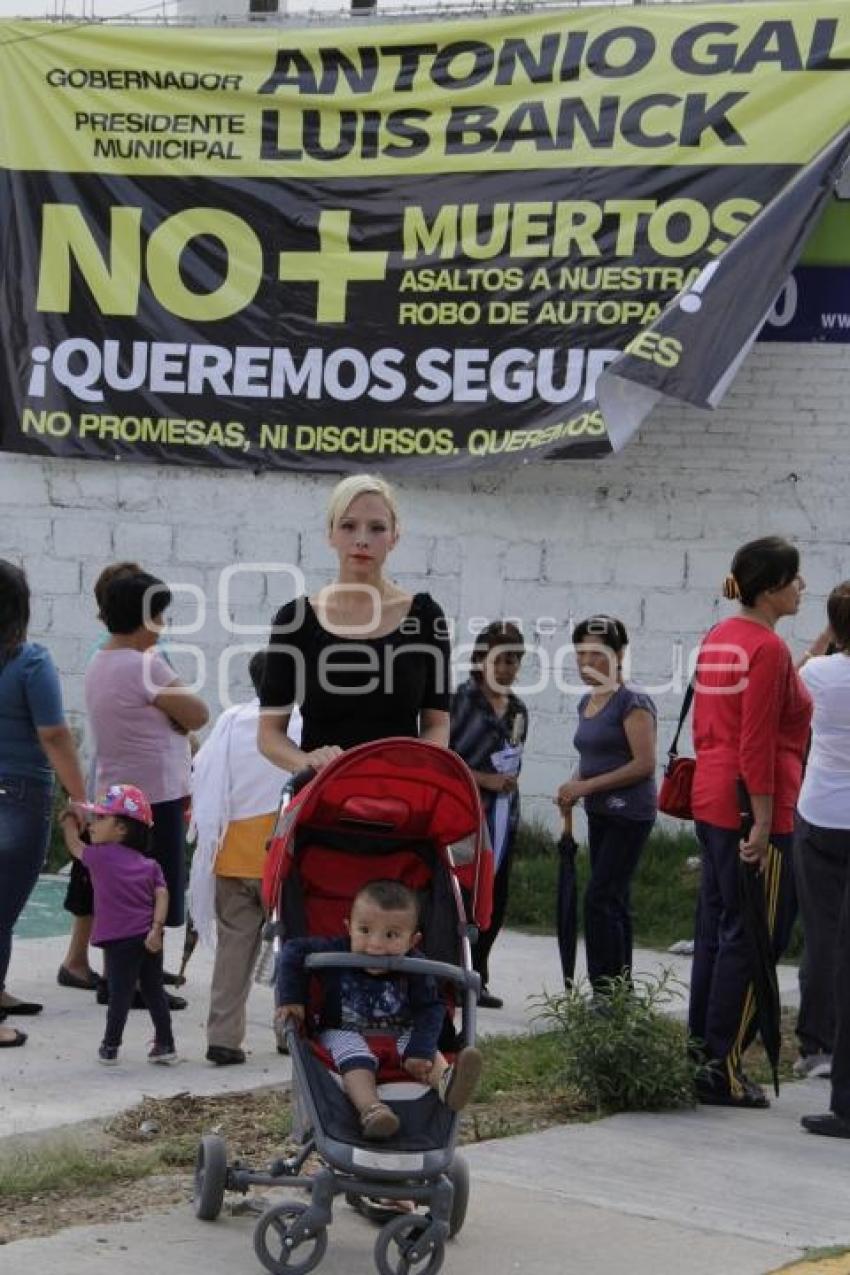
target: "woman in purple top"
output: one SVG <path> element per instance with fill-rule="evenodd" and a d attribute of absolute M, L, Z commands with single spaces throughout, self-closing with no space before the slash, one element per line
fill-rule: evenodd
<path fill-rule="evenodd" d="M 115 784 L 96 803 L 81 803 L 81 809 L 94 817 L 89 834 L 90 844 L 78 841 L 69 845 L 72 854 L 83 862 L 90 873 L 94 894 L 94 920 L 92 943 L 103 948 L 108 991 L 106 1030 L 97 1056 L 103 1065 L 116 1065 L 124 1029 L 137 984 L 153 1021 L 156 1037 L 147 1058 L 150 1063 L 169 1064 L 176 1060 L 169 1007 L 163 983 L 163 929 L 168 908 L 168 893 L 161 866 L 146 855 L 153 816 L 146 795 L 133 785 Z"/>
<path fill-rule="evenodd" d="M 36 1014 L 43 1008 L 38 1002 L 23 1002 L 5 991 L 5 980 L 10 960 L 13 929 L 43 866 L 49 836 L 54 770 L 73 800 L 84 797 L 84 781 L 70 728 L 65 723 L 58 675 L 48 650 L 27 640 L 30 609 L 30 592 L 23 570 L 0 558 L 0 1020 L 11 1014 Z M 26 1033 L 0 1025 L 0 1048 L 24 1045 Z"/>
<path fill-rule="evenodd" d="M 616 619 L 600 614 L 578 624 L 572 635 L 580 677 L 591 690 L 578 703 L 579 724 L 573 741 L 579 755 L 578 774 L 559 787 L 556 801 L 563 811 L 582 799 L 586 810 L 591 874 L 584 900 L 584 924 L 588 975 L 595 994 L 604 993 L 609 980 L 631 972 L 632 956 L 631 881 L 657 815 L 657 797 L 654 776 L 656 764 L 656 709 L 649 696 L 623 682 L 622 664 L 628 638 L 624 624 Z"/>

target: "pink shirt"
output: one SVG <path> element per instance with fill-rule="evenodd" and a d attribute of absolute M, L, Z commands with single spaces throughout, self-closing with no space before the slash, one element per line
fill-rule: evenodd
<path fill-rule="evenodd" d="M 175 672 L 163 657 L 153 649 L 143 653 L 128 649 L 98 651 L 89 663 L 85 676 L 85 698 L 96 750 L 96 787 L 98 794 L 114 783 L 129 783 L 141 788 L 152 804 L 186 797 L 190 789 L 191 756 L 187 737 L 174 729 L 168 716 L 152 703 L 161 690 L 177 680 Z"/>

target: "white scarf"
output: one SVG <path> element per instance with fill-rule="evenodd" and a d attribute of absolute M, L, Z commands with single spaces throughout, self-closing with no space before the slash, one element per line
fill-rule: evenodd
<path fill-rule="evenodd" d="M 192 815 L 188 836 L 196 841 L 189 882 L 190 913 L 200 939 L 206 946 L 214 947 L 216 942 L 215 885 L 215 863 L 229 824 L 234 820 L 253 818 L 276 810 L 288 775 L 261 755 L 255 742 L 259 716 L 259 699 L 249 703 L 228 708 L 217 721 L 210 735 L 194 758 L 192 778 Z M 296 707 L 290 720 L 288 734 L 296 743 L 300 738 L 301 720 Z"/>

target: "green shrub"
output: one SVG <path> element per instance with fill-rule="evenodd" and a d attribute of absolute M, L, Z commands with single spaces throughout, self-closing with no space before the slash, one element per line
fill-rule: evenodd
<path fill-rule="evenodd" d="M 545 825 L 535 819 L 529 822 L 521 821 L 518 828 L 514 845 L 514 852 L 515 858 L 524 860 L 539 858 L 546 858 L 553 859 L 556 854 L 556 838 Z"/>
<path fill-rule="evenodd" d="M 698 1067 L 688 1056 L 688 1035 L 684 1024 L 663 1011 L 675 995 L 670 970 L 659 976 L 642 978 L 633 985 L 623 977 L 611 980 L 606 996 L 593 999 L 580 984 L 562 995 L 544 995 L 536 999 L 538 1015 L 547 1028 L 561 1033 L 561 1077 L 563 1084 L 576 1088 L 599 1112 L 657 1110 L 694 1105 L 694 1080 Z"/>
<path fill-rule="evenodd" d="M 688 866 L 688 860 L 700 856 L 700 846 L 688 825 L 673 831 L 656 827 L 644 850 L 632 886 L 635 943 L 640 946 L 664 950 L 676 941 L 692 937 L 700 873 Z M 554 934 L 558 868 L 556 838 L 539 822 L 522 822 L 519 827 L 515 847 L 506 922 L 509 926 L 540 934 Z M 579 925 L 582 926 L 581 899 L 590 873 L 586 846 L 579 849 L 576 866 L 579 896 Z M 803 933 L 798 919 L 784 958 L 798 961 L 803 949 Z"/>

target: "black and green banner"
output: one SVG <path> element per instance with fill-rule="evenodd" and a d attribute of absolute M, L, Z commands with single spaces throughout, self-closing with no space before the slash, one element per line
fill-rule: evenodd
<path fill-rule="evenodd" d="M 226 30 L 0 23 L 0 450 L 247 468 L 439 470 L 599 455 L 624 444 L 660 394 L 705 406 L 716 404 L 785 283 L 843 165 L 850 128 L 850 1 L 591 8 L 475 20 Z"/>

